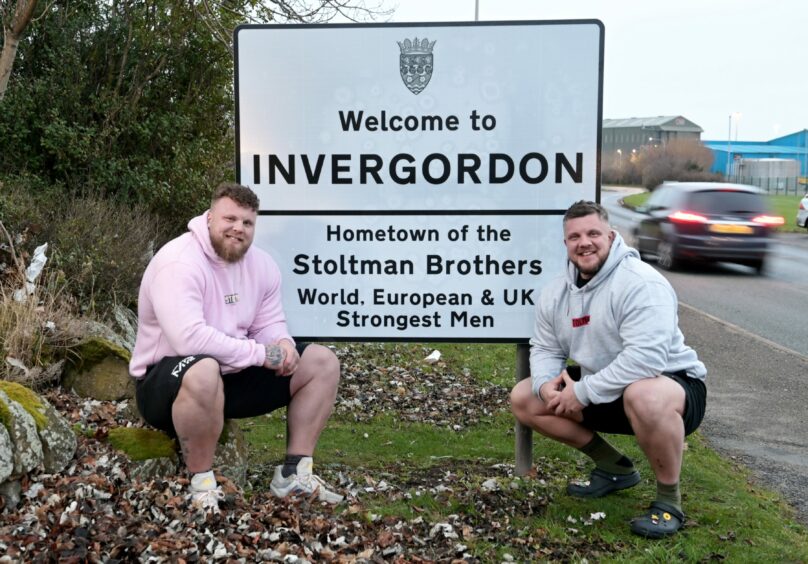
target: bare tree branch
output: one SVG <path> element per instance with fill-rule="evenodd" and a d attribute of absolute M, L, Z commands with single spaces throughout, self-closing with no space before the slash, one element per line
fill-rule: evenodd
<path fill-rule="evenodd" d="M 385 7 L 388 0 L 374 0 L 373 4 L 365 0 L 260 0 L 252 7 L 235 8 L 232 3 L 225 0 L 198 0 L 192 3 L 194 9 L 214 37 L 232 53 L 232 27 L 223 24 L 221 15 L 225 13 L 247 23 L 327 23 L 339 19 L 357 23 L 389 18 L 394 9 Z"/>

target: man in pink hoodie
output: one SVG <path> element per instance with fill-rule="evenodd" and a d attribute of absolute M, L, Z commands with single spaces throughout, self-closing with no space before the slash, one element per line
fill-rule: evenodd
<path fill-rule="evenodd" d="M 277 496 L 315 493 L 324 502 L 339 503 L 344 497 L 332 491 L 312 471 L 312 453 L 333 407 L 340 374 L 339 362 L 333 352 L 325 346 L 296 344 L 288 332 L 282 307 L 280 270 L 267 252 L 252 246 L 259 202 L 251 189 L 235 184 L 221 184 L 213 194 L 210 210 L 188 222 L 189 231 L 166 244 L 154 257 L 144 273 L 139 295 L 137 339 L 130 364 L 131 375 L 137 379 L 137 406 L 147 423 L 178 438 L 191 479 L 190 496 L 192 505 L 217 514 L 222 493 L 212 472 L 213 455 L 226 418 L 254 417 L 287 405 L 287 454 L 283 465 L 276 467 L 270 490 Z"/>

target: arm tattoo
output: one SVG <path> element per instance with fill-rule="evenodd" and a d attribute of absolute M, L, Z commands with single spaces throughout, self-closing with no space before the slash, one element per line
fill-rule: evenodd
<path fill-rule="evenodd" d="M 266 345 L 266 360 L 270 366 L 275 366 L 280 368 L 285 358 L 285 350 L 281 346 L 277 345 Z"/>

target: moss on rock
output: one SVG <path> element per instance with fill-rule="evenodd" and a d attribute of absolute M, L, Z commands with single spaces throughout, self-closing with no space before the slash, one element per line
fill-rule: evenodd
<path fill-rule="evenodd" d="M 130 459 L 137 461 L 166 457 L 171 458 L 176 458 L 176 442 L 163 432 L 151 429 L 132 427 L 119 427 L 110 430 L 108 438 L 112 446 L 128 455 Z"/>
<path fill-rule="evenodd" d="M 35 422 L 37 430 L 42 430 L 48 423 L 47 417 L 44 413 L 45 407 L 35 392 L 18 383 L 0 380 L 0 389 L 7 394 L 8 398 L 20 404 L 26 412 L 32 416 Z M 11 423 L 11 413 L 7 405 L 0 398 L 0 422 L 9 430 Z"/>
<path fill-rule="evenodd" d="M 9 429 L 11 424 L 11 413 L 9 408 L 1 398 L 0 400 L 0 423 L 7 429 Z"/>
<path fill-rule="evenodd" d="M 76 358 L 66 369 L 63 382 L 65 387 L 72 388 L 78 395 L 104 401 L 117 401 L 134 398 L 135 386 L 133 379 L 129 376 L 128 365 L 130 355 L 127 350 L 103 338 L 94 336 L 88 338 L 75 348 Z"/>
<path fill-rule="evenodd" d="M 116 356 L 127 363 L 131 360 L 131 355 L 127 350 L 106 339 L 96 336 L 91 336 L 84 340 L 75 348 L 75 352 L 78 359 L 76 363 L 76 367 L 81 370 L 85 370 L 99 363 L 112 354 Z"/>

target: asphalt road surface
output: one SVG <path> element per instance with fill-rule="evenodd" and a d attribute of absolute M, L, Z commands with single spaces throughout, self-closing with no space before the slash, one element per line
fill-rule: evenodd
<path fill-rule="evenodd" d="M 688 344 L 694 347 L 708 368 L 708 405 L 701 431 L 715 449 L 749 466 L 760 482 L 781 492 L 797 511 L 799 521 L 808 522 L 808 363 L 808 234 L 795 234 L 778 239 L 765 275 L 758 278 L 749 268 L 724 265 L 701 267 L 674 273 L 663 272 L 677 291 L 680 303 L 680 325 Z M 617 202 L 624 194 L 604 191 L 602 201 L 609 210 L 615 225 L 621 232 L 630 227 L 631 215 L 619 209 Z"/>

